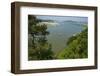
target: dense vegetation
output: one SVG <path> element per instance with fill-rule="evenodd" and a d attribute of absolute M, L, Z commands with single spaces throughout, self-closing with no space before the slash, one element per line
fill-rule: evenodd
<path fill-rule="evenodd" d="M 47 25 L 43 24 L 41 25 L 37 24 L 41 21 L 35 18 L 37 17 L 30 15 L 28 17 L 29 22 L 28 26 L 29 28 L 28 29 L 29 31 L 29 35 L 28 33 L 29 37 L 28 48 L 29 54 L 28 52 L 29 56 L 29 60 L 46 60 L 44 59 L 48 60 L 46 59 L 52 59 L 53 57 L 53 52 L 50 50 L 52 50 L 51 47 L 51 43 L 50 45 L 47 41 L 47 38 L 46 37 L 49 33 L 47 30 Z"/>
<path fill-rule="evenodd" d="M 86 27 L 79 33 L 69 38 L 67 42 L 66 43 L 66 48 L 65 48 L 55 55 L 53 51 L 52 50 L 52 44 L 48 43 L 47 37 L 50 33 L 51 32 L 47 31 L 47 25 L 45 24 L 39 24 L 39 22 L 43 21 L 38 19 L 35 16 L 31 15 L 29 15 L 28 18 L 28 60 L 42 60 L 57 59 L 68 59 L 83 58 L 87 58 L 88 51 L 87 47 L 88 49 L 88 42 L 87 44 L 88 35 L 87 37 L 88 33 L 87 35 L 88 28 Z"/>
<path fill-rule="evenodd" d="M 84 29 L 81 33 L 77 34 L 74 36 L 70 37 L 66 44 L 66 48 L 59 53 L 57 57 L 59 58 L 57 59 L 68 59 L 73 58 L 71 59 L 80 58 L 87 58 L 88 54 L 87 56 L 88 48 L 87 50 L 88 44 L 87 40 L 88 38 L 88 37 L 87 34 L 88 36 L 87 31 L 88 31 L 87 27 L 85 28 Z"/>

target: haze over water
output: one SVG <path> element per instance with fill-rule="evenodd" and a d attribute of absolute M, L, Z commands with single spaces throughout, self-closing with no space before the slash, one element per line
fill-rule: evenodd
<path fill-rule="evenodd" d="M 54 22 L 48 22 L 47 28 L 48 26 L 47 31 L 49 31 L 49 33 L 50 33 L 47 37 L 48 42 L 52 45 L 52 50 L 55 52 L 63 50 L 65 48 L 68 38 L 69 38 L 74 35 L 81 32 L 85 23 L 87 26 L 88 22 L 87 24 L 88 21 L 88 18 L 86 17 L 82 17 L 68 16 L 35 16 L 39 19 L 44 20 L 51 20 Z"/>

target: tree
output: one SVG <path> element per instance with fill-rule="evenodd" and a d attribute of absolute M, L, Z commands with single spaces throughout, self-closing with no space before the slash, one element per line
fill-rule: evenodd
<path fill-rule="evenodd" d="M 81 58 L 87 58 L 88 56 L 88 48 L 87 50 L 88 46 L 87 43 L 88 45 L 87 41 L 88 43 L 87 38 L 88 40 L 88 35 L 87 31 L 88 33 L 88 28 L 84 28 L 84 30 L 80 33 L 74 36 L 70 37 L 67 43 L 66 48 L 59 53 L 57 57 L 61 59 L 68 59 Z"/>
<path fill-rule="evenodd" d="M 30 14 L 28 18 L 29 22 L 29 23 L 28 27 L 29 25 L 28 31 L 29 29 L 29 33 L 31 36 L 32 37 L 31 42 L 32 45 L 31 46 L 29 45 L 29 60 L 39 60 L 52 59 L 53 57 L 52 47 L 51 44 L 48 43 L 47 38 L 46 36 L 50 34 L 49 33 L 47 30 L 47 25 L 43 24 L 39 24 L 39 23 L 41 20 L 36 19 L 36 17 L 31 15 Z M 27 43 L 29 44 L 31 43 Z"/>

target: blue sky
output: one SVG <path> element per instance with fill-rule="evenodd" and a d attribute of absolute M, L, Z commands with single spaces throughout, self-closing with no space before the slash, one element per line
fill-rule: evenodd
<path fill-rule="evenodd" d="M 69 20 L 82 22 L 88 22 L 88 17 L 83 17 L 71 16 L 50 16 L 40 15 L 35 16 L 39 19 L 48 20 L 52 20 L 61 21 L 65 21 Z"/>

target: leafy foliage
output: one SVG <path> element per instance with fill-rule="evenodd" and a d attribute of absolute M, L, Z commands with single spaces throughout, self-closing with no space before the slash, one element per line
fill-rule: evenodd
<path fill-rule="evenodd" d="M 52 59 L 53 57 L 53 53 L 52 50 L 51 52 L 52 48 L 51 44 L 48 43 L 46 36 L 50 34 L 49 33 L 47 30 L 47 25 L 43 24 L 42 25 L 38 24 L 41 20 L 36 19 L 36 17 L 35 16 L 29 15 L 28 17 L 29 23 L 28 25 L 29 29 L 28 27 L 29 33 L 29 38 L 28 43 L 29 47 L 28 45 L 29 49 L 28 47 L 29 53 L 29 60 L 39 60 Z"/>
<path fill-rule="evenodd" d="M 87 41 L 88 37 L 87 34 L 88 36 L 87 32 L 88 30 L 86 27 L 81 33 L 77 34 L 74 36 L 70 37 L 68 41 L 65 49 L 59 53 L 57 57 L 59 58 L 57 59 L 69 59 L 82 58 L 87 58 L 88 56 L 87 54 L 88 50 L 87 52 L 88 48 L 87 50 L 88 45 Z"/>

